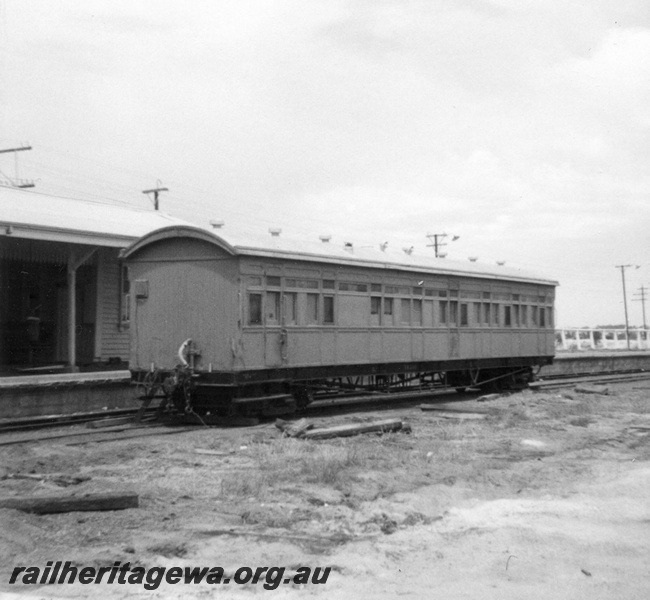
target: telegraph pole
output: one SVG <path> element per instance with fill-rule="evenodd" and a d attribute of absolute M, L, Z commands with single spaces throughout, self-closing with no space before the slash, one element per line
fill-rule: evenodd
<path fill-rule="evenodd" d="M 629 264 L 625 265 L 617 265 L 615 268 L 621 269 L 623 292 L 624 304 L 625 316 L 625 320 L 626 338 L 628 351 L 630 348 L 628 315 L 626 294 L 625 277 L 625 269 L 633 266 L 637 269 L 640 267 L 637 265 L 632 265 Z"/>
<path fill-rule="evenodd" d="M 646 321 L 645 302 L 647 297 L 646 292 L 647 288 L 643 285 L 639 288 L 640 292 L 634 295 L 641 296 L 638 298 L 634 298 L 633 301 L 640 301 L 642 304 L 643 327 L 645 331 L 647 328 Z"/>
<path fill-rule="evenodd" d="M 449 235 L 445 233 L 440 234 L 427 234 L 426 236 L 432 243 L 427 245 L 427 247 L 434 247 L 434 252 L 436 257 L 440 257 L 439 250 L 448 243 L 441 241 Z M 456 241 L 460 236 L 454 235 L 451 241 Z"/>
<path fill-rule="evenodd" d="M 145 190 L 141 193 L 148 194 L 154 193 L 154 197 L 153 201 L 155 210 L 158 211 L 159 209 L 159 193 L 165 191 L 169 191 L 167 187 L 160 187 L 160 181 L 158 181 L 159 187 L 153 188 L 154 189 Z"/>

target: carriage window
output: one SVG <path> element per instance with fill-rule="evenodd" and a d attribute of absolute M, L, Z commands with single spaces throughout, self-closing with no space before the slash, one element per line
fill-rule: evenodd
<path fill-rule="evenodd" d="M 303 279 L 299 279 L 296 283 L 297 287 L 301 288 L 312 289 L 318 289 L 319 287 L 319 282 L 316 280 Z"/>
<path fill-rule="evenodd" d="M 249 296 L 248 325 L 260 325 L 262 322 L 262 295 L 257 293 L 250 293 Z"/>
<path fill-rule="evenodd" d="M 284 322 L 287 324 L 296 324 L 296 306 L 297 294 L 293 293 L 284 293 Z"/>
<path fill-rule="evenodd" d="M 513 323 L 515 327 L 519 327 L 520 325 L 520 309 L 519 305 L 514 305 L 513 307 L 514 319 Z"/>
<path fill-rule="evenodd" d="M 393 298 L 384 298 L 383 307 L 383 316 L 384 314 L 383 321 L 384 325 L 393 325 L 394 302 Z"/>
<path fill-rule="evenodd" d="M 341 282 L 339 285 L 339 290 L 342 291 L 367 292 L 368 288 L 367 284 L 352 283 Z"/>
<path fill-rule="evenodd" d="M 266 314 L 266 323 L 271 325 L 275 325 L 279 324 L 280 318 L 280 292 L 267 292 L 266 297 L 266 306 L 265 310 Z"/>
<path fill-rule="evenodd" d="M 380 313 L 381 299 L 380 297 L 374 297 L 374 296 L 369 299 L 371 300 L 370 309 L 371 315 L 379 315 Z"/>
<path fill-rule="evenodd" d="M 456 325 L 458 321 L 458 301 L 450 301 L 449 306 L 449 321 L 450 325 Z"/>
<path fill-rule="evenodd" d="M 439 323 L 444 325 L 447 324 L 448 319 L 447 308 L 447 301 L 439 301 Z"/>
<path fill-rule="evenodd" d="M 532 306 L 531 309 L 531 317 L 532 325 L 537 328 L 538 320 L 538 316 L 537 318 L 538 312 L 538 307 L 536 306 Z"/>
<path fill-rule="evenodd" d="M 334 324 L 334 296 L 327 296 L 327 295 L 323 297 L 323 324 Z"/>
<path fill-rule="evenodd" d="M 524 327 L 528 327 L 528 308 L 526 305 L 522 305 L 521 308 L 521 326 Z"/>
<path fill-rule="evenodd" d="M 511 310 L 511 306 L 504 306 L 504 326 L 509 327 L 513 326 L 512 325 Z"/>
<path fill-rule="evenodd" d="M 401 299 L 400 314 L 400 322 L 403 324 L 410 324 L 410 305 L 411 303 L 410 299 Z"/>
<path fill-rule="evenodd" d="M 468 305 L 465 303 L 461 303 L 460 306 L 460 325 L 463 326 L 468 326 Z"/>
<path fill-rule="evenodd" d="M 266 278 L 266 282 L 267 286 L 272 287 L 280 287 L 281 283 L 281 277 L 277 276 L 267 276 Z"/>
<path fill-rule="evenodd" d="M 492 304 L 492 308 L 493 324 L 495 326 L 500 326 L 500 312 L 499 305 L 497 304 Z"/>
<path fill-rule="evenodd" d="M 323 280 L 322 285 L 324 290 L 325 289 L 335 289 L 335 281 L 333 280 Z"/>
<path fill-rule="evenodd" d="M 306 320 L 307 324 L 318 324 L 318 303 L 319 295 L 315 294 L 308 293 L 306 296 L 307 300 Z"/>
<path fill-rule="evenodd" d="M 422 326 L 422 300 L 418 299 L 414 299 L 412 302 L 412 324 L 415 326 Z"/>
<path fill-rule="evenodd" d="M 482 315 L 481 312 L 481 304 L 482 303 L 478 302 L 474 304 L 475 325 L 477 326 L 481 324 Z"/>
<path fill-rule="evenodd" d="M 490 311 L 491 305 L 487 303 L 483 303 L 483 323 L 486 325 L 490 325 L 491 321 L 490 316 Z"/>
<path fill-rule="evenodd" d="M 374 292 L 381 292 L 382 288 L 381 284 L 378 284 L 375 283 L 371 284 L 371 291 Z"/>

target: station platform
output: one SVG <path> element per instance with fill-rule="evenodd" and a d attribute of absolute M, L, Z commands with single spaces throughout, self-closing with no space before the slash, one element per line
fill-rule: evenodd
<path fill-rule="evenodd" d="M 590 351 L 558 352 L 555 356 L 553 364 L 543 367 L 540 371 L 538 377 L 564 375 L 577 375 L 595 373 L 606 371 L 650 370 L 650 351 L 616 351 L 608 350 L 606 351 Z"/>
<path fill-rule="evenodd" d="M 0 377 L 0 419 L 6 419 L 97 411 L 102 409 L 125 408 L 138 408 L 140 404 L 137 398 L 137 389 L 130 384 L 130 374 L 128 370 L 30 375 Z"/>

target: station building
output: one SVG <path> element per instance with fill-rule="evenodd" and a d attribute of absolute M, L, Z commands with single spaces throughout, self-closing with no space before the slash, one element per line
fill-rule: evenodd
<path fill-rule="evenodd" d="M 0 375 L 47 372 L 89 370 L 125 366 L 129 354 L 128 283 L 119 256 L 120 250 L 150 231 L 171 225 L 188 223 L 152 209 L 144 210 L 97 201 L 83 201 L 25 190 L 0 187 Z"/>

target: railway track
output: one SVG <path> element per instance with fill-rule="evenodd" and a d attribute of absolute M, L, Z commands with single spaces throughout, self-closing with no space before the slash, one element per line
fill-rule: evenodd
<path fill-rule="evenodd" d="M 69 437 L 88 436 L 99 441 L 107 441 L 155 434 L 154 428 L 160 433 L 165 433 L 163 423 L 148 423 L 138 424 L 134 422 L 111 427 L 110 422 L 119 418 L 134 417 L 139 412 L 136 408 L 66 415 L 61 415 L 5 420 L 0 423 L 0 433 L 24 432 L 49 428 L 63 428 L 95 421 L 102 421 L 105 426 L 99 429 L 86 429 L 82 431 L 75 428 L 71 431 L 13 441 L 0 441 L 0 445 Z M 414 390 L 384 394 L 378 393 L 354 395 L 335 396 L 314 401 L 302 414 L 309 415 L 321 415 L 360 410 L 371 410 L 378 407 L 389 408 L 399 405 L 406 405 L 429 401 L 447 402 L 460 401 L 480 397 L 482 392 L 470 390 L 460 395 L 446 387 L 440 389 Z M 549 376 L 528 386 L 534 390 L 555 389 L 583 384 L 616 384 L 650 379 L 650 373 L 643 371 L 633 371 L 624 373 L 594 373 L 582 376 Z M 148 416 L 155 412 L 155 407 L 147 411 Z M 203 420 L 197 418 L 196 423 L 200 425 Z M 179 431 L 175 426 L 170 432 Z M 210 421 L 208 425 L 219 425 Z M 180 428 L 184 431 L 192 429 Z M 130 436 L 128 432 L 136 433 Z"/>
<path fill-rule="evenodd" d="M 538 390 L 568 387 L 579 384 L 590 383 L 622 383 L 650 379 L 650 373 L 646 371 L 636 370 L 632 371 L 611 373 L 613 372 L 608 372 L 578 375 L 559 375 L 545 378 L 530 384 L 529 388 Z"/>
<path fill-rule="evenodd" d="M 67 415 L 53 415 L 38 417 L 29 417 L 13 419 L 5 419 L 0 422 L 0 434 L 7 432 L 70 426 L 71 425 L 88 423 L 88 422 L 133 416 L 137 414 L 139 408 L 128 408 L 124 409 L 105 410 L 85 413 L 78 413 Z"/>

